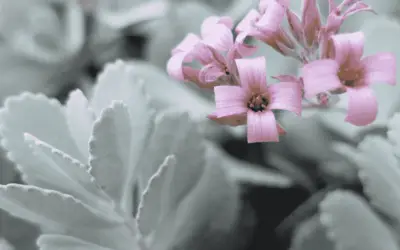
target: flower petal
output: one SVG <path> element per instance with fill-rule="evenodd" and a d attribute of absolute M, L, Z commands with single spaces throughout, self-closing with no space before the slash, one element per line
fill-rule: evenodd
<path fill-rule="evenodd" d="M 225 73 L 218 64 L 213 63 L 205 66 L 200 70 L 199 76 L 199 80 L 204 83 L 211 83 L 217 81 L 221 76 L 225 75 Z"/>
<path fill-rule="evenodd" d="M 253 24 L 260 16 L 260 14 L 257 10 L 253 9 L 248 12 L 248 13 L 238 24 L 235 29 L 236 32 L 239 33 L 244 32 L 248 32 L 254 29 Z"/>
<path fill-rule="evenodd" d="M 268 86 L 268 91 L 271 96 L 271 103 L 269 106 L 270 109 L 274 109 L 287 110 L 295 113 L 300 116 L 302 108 L 302 92 L 299 84 L 295 82 L 281 82 L 277 84 L 273 84 Z"/>
<path fill-rule="evenodd" d="M 168 61 L 167 64 L 167 71 L 170 76 L 178 80 L 182 81 L 186 80 L 185 79 L 183 72 L 183 61 L 184 63 L 186 56 L 187 58 L 187 53 L 185 52 L 175 53 Z"/>
<path fill-rule="evenodd" d="M 364 46 L 364 34 L 361 32 L 355 32 L 353 33 L 348 33 L 340 34 L 332 36 L 329 42 L 328 48 L 331 58 L 335 59 L 340 65 L 346 64 L 346 66 L 351 67 L 358 66 L 358 63 L 361 58 L 363 54 Z"/>
<path fill-rule="evenodd" d="M 256 23 L 255 25 L 259 28 L 263 30 L 265 30 L 273 32 L 277 31 L 280 28 L 285 15 L 285 9 L 282 5 L 275 1 L 268 1 L 268 6 L 265 10 L 265 12 Z"/>
<path fill-rule="evenodd" d="M 378 110 L 378 104 L 375 96 L 372 89 L 367 86 L 355 89 L 356 88 L 348 88 L 347 91 L 349 96 L 348 111 L 345 121 L 357 126 L 364 126 L 369 124 L 373 122 L 376 118 Z"/>
<path fill-rule="evenodd" d="M 247 36 L 247 34 L 245 33 L 242 33 L 238 34 L 235 40 L 235 47 L 237 54 L 238 52 L 240 56 L 245 57 L 253 55 L 257 50 L 258 49 L 257 46 L 253 45 L 245 44 L 245 40 Z"/>
<path fill-rule="evenodd" d="M 194 46 L 199 42 L 200 42 L 200 38 L 196 35 L 192 33 L 189 33 L 176 47 L 172 49 L 171 54 L 174 55 L 180 52 L 187 52 L 193 49 Z"/>
<path fill-rule="evenodd" d="M 304 44 L 303 41 L 303 27 L 301 23 L 301 21 L 298 15 L 292 11 L 288 9 L 287 9 L 286 13 L 288 22 L 291 32 L 296 39 L 299 43 Z"/>
<path fill-rule="evenodd" d="M 248 91 L 253 92 L 263 93 L 268 91 L 266 77 L 266 62 L 265 57 L 255 57 L 257 58 L 245 59 L 236 59 L 236 63 L 239 75 L 241 85 L 244 89 Z"/>
<path fill-rule="evenodd" d="M 279 135 L 276 120 L 274 115 L 272 111 L 262 112 L 254 112 L 250 110 L 247 113 L 247 135 L 248 143 L 265 142 L 279 142 Z"/>
<path fill-rule="evenodd" d="M 210 16 L 204 20 L 201 26 L 201 34 L 203 38 L 209 34 L 209 33 L 213 33 L 213 30 L 216 24 L 220 24 L 225 26 L 229 29 L 231 30 L 233 26 L 233 19 L 227 16 L 220 17 L 216 16 Z"/>
<path fill-rule="evenodd" d="M 303 24 L 305 38 L 309 47 L 310 45 L 311 47 L 318 37 L 319 32 L 321 27 L 320 13 L 317 5 L 316 0 L 304 0 L 303 2 L 304 4 L 302 16 L 302 20 Z"/>
<path fill-rule="evenodd" d="M 320 93 L 332 90 L 341 87 L 341 83 L 337 75 L 338 70 L 339 66 L 335 61 L 327 59 L 317 60 L 305 65 L 302 70 L 302 72 L 304 87 L 305 97 L 310 98 Z"/>
<path fill-rule="evenodd" d="M 214 121 L 222 125 L 237 126 L 243 125 L 246 124 L 247 120 L 247 118 L 246 113 L 235 115 L 234 115 L 223 117 L 218 118 L 218 113 L 215 112 L 207 116 L 209 119 Z"/>
<path fill-rule="evenodd" d="M 216 113 L 218 118 L 234 115 L 246 113 L 247 109 L 245 101 L 246 95 L 245 91 L 239 86 L 217 86 L 214 88 L 216 107 Z"/>
<path fill-rule="evenodd" d="M 371 84 L 379 82 L 380 83 L 386 83 L 390 85 L 396 85 L 396 59 L 393 53 L 379 53 L 374 55 L 366 57 L 362 61 L 364 68 L 364 78 L 366 85 Z"/>
<path fill-rule="evenodd" d="M 207 31 L 206 35 L 203 38 L 203 40 L 204 44 L 208 45 L 217 50 L 226 51 L 230 49 L 233 45 L 233 35 L 231 30 L 224 25 L 222 24 L 215 24 L 212 28 L 212 29 Z"/>

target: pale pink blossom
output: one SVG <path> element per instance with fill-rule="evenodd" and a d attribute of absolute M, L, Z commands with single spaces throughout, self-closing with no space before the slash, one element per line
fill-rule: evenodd
<path fill-rule="evenodd" d="M 357 126 L 362 126 L 370 124 L 375 120 L 377 113 L 377 101 L 370 84 L 381 83 L 392 85 L 396 85 L 396 63 L 395 56 L 390 53 L 380 53 L 362 58 L 364 46 L 364 36 L 362 32 L 353 32 L 355 33 L 340 34 L 332 36 L 328 41 L 326 51 L 326 59 L 317 60 L 305 65 L 302 70 L 302 74 L 304 85 L 305 97 L 310 98 L 316 95 L 327 92 L 338 94 L 345 92 L 349 95 L 349 100 L 347 112 L 346 121 Z"/>
<path fill-rule="evenodd" d="M 288 1 L 278 0 L 261 0 L 258 7 L 258 10 L 252 9 L 237 26 L 235 30 L 239 35 L 239 37 L 243 37 L 250 36 L 262 41 L 284 55 L 289 55 L 294 48 L 294 43 L 282 27 L 282 23 L 284 19 L 286 10 L 288 5 Z"/>
<path fill-rule="evenodd" d="M 201 38 L 194 34 L 187 35 L 183 41 L 176 47 L 172 50 L 172 55 L 167 64 L 167 70 L 170 75 L 176 79 L 183 81 L 189 81 L 195 83 L 200 87 L 205 88 L 212 88 L 217 85 L 221 85 L 225 84 L 232 85 L 237 85 L 236 68 L 234 63 L 234 59 L 249 55 L 255 51 L 255 47 L 244 44 L 244 39 L 239 37 L 235 41 L 232 33 L 233 21 L 228 17 L 220 17 L 212 16 L 204 20 L 201 29 Z M 202 66 L 201 70 L 185 64 L 193 62 L 198 61 Z"/>
<path fill-rule="evenodd" d="M 297 82 L 280 82 L 276 84 L 267 85 L 266 76 L 266 62 L 264 57 L 259 57 L 248 59 L 236 59 L 236 63 L 240 79 L 240 86 L 218 86 L 214 87 L 216 106 L 216 111 L 208 117 L 220 123 L 234 126 L 247 124 L 247 137 L 249 143 L 275 141 L 279 141 L 279 135 L 284 133 L 283 129 L 277 122 L 273 110 L 285 110 L 293 112 L 300 116 L 301 112 L 301 90 Z"/>

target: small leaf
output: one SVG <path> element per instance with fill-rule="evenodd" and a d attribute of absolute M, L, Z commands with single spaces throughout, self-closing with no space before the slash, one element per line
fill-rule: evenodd
<path fill-rule="evenodd" d="M 134 60 L 129 62 L 135 70 L 136 76 L 143 80 L 146 91 L 151 96 L 153 101 L 157 107 L 160 110 L 172 107 L 189 112 L 190 116 L 196 121 L 208 119 L 205 117 L 214 110 L 214 105 L 212 101 L 205 98 L 194 91 L 186 84 L 175 81 L 168 76 L 165 71 L 145 61 Z M 169 95 L 165 95 L 166 91 L 168 91 Z"/>
<path fill-rule="evenodd" d="M 89 157 L 89 146 L 88 142 L 91 135 L 92 130 L 92 126 L 95 120 L 95 116 L 93 112 L 89 107 L 88 101 L 84 95 L 81 90 L 77 89 L 70 93 L 69 97 L 66 103 L 66 117 L 70 133 L 75 141 L 76 144 L 80 151 L 87 160 Z"/>
<path fill-rule="evenodd" d="M 269 169 L 263 168 L 260 166 L 236 159 L 226 153 L 218 146 L 212 143 L 207 143 L 207 150 L 210 154 L 214 154 L 221 159 L 222 163 L 221 167 L 224 167 L 228 176 L 240 184 L 260 185 L 261 186 L 274 187 L 287 188 L 293 185 L 293 180 L 286 176 L 275 171 Z"/>
<path fill-rule="evenodd" d="M 166 214 L 163 213 L 169 212 L 168 197 L 168 192 L 170 187 L 174 172 L 176 161 L 174 156 L 168 156 L 164 161 L 157 171 L 149 180 L 146 188 L 142 194 L 139 206 L 137 217 L 138 226 L 141 233 L 146 236 L 151 234 L 153 230 L 157 227 L 159 223 L 161 218 Z"/>
<path fill-rule="evenodd" d="M 327 196 L 320 204 L 321 220 L 327 231 L 328 235 L 336 244 L 336 249 L 349 250 L 378 250 L 382 249 L 389 250 L 399 250 L 396 241 L 389 228 L 373 211 L 368 205 L 367 202 L 357 195 L 348 191 L 334 191 Z"/>
<path fill-rule="evenodd" d="M 363 184 L 365 194 L 370 198 L 371 204 L 377 207 L 382 212 L 394 219 L 400 224 L 400 171 L 398 159 L 395 157 L 392 145 L 383 138 L 374 136 L 368 136 L 359 145 L 360 153 L 354 156 L 353 158 L 359 169 L 359 177 Z"/>
<path fill-rule="evenodd" d="M 30 184 L 34 185 L 39 181 L 35 178 L 41 175 L 39 171 L 41 162 L 37 158 L 33 156 L 31 151 L 28 146 L 24 141 L 24 133 L 28 133 L 38 137 L 74 158 L 85 163 L 86 160 L 79 151 L 74 141 L 70 135 L 68 126 L 64 115 L 64 111 L 61 105 L 56 100 L 50 99 L 41 94 L 36 95 L 29 93 L 24 93 L 18 96 L 11 97 L 6 100 L 5 105 L 0 111 L 0 119 L 2 123 L 0 132 L 3 138 L 2 143 L 3 147 L 9 152 L 8 157 L 17 164 L 18 168 L 24 175 L 24 179 Z"/>
<path fill-rule="evenodd" d="M 206 166 L 203 176 L 191 193 L 183 200 L 178 209 L 173 211 L 170 215 L 165 217 L 156 231 L 151 249 L 157 250 L 166 248 L 173 249 L 210 249 L 214 245 L 225 246 L 229 244 L 234 244 L 234 241 L 230 242 L 225 241 L 234 228 L 238 218 L 240 205 L 239 194 L 239 188 L 234 182 L 229 179 L 224 169 L 219 167 L 220 163 L 217 158 L 209 157 L 211 163 Z M 178 163 L 180 158 L 177 158 Z"/>
<path fill-rule="evenodd" d="M 205 163 L 205 142 L 203 138 L 200 134 L 195 123 L 190 120 L 188 114 L 178 111 L 170 110 L 160 114 L 156 119 L 153 134 L 152 134 L 140 163 L 140 185 L 143 190 L 147 185 L 148 179 L 157 171 L 157 167 L 162 164 L 166 156 L 173 154 L 179 163 L 176 168 L 171 187 L 170 202 L 171 206 L 176 206 L 180 200 L 188 194 L 202 175 Z"/>
<path fill-rule="evenodd" d="M 0 185 L 0 207 L 11 214 L 37 224 L 44 226 L 53 230 L 65 230 L 65 229 L 79 226 L 86 227 L 110 227 L 123 222 L 123 220 L 117 221 L 115 219 L 109 220 L 85 204 L 71 196 L 56 191 L 43 189 L 36 187 L 17 184 L 8 184 L 6 185 Z"/>
<path fill-rule="evenodd" d="M 48 183 L 48 179 L 53 183 L 59 183 L 59 188 L 55 189 L 58 191 L 69 194 L 84 201 L 88 204 L 99 210 L 104 209 L 106 210 L 104 216 L 111 216 L 110 212 L 113 208 L 113 204 L 111 200 L 100 188 L 97 184 L 93 176 L 89 174 L 89 171 L 86 166 L 66 154 L 43 142 L 29 134 L 25 134 L 25 138 L 34 153 L 42 162 L 41 168 L 42 176 L 37 176 L 38 180 L 42 180 L 43 183 Z"/>
<path fill-rule="evenodd" d="M 129 174 L 135 167 L 130 160 L 131 151 L 137 148 L 131 148 L 132 129 L 129 114 L 127 106 L 120 101 L 114 101 L 109 108 L 104 109 L 97 120 L 94 124 L 92 137 L 90 140 L 90 159 L 91 173 L 102 187 L 118 205 L 120 203 L 126 187 L 126 182 L 128 182 Z M 139 129 L 137 133 L 143 133 Z"/>
<path fill-rule="evenodd" d="M 294 233 L 294 236 L 291 243 L 291 250 L 309 250 L 318 249 L 331 250 L 335 250 L 333 242 L 327 237 L 325 228 L 322 225 L 320 221 L 319 215 L 318 214 L 307 219 L 300 224 L 296 229 Z"/>
<path fill-rule="evenodd" d="M 55 250 L 53 249 L 62 250 L 111 250 L 113 249 L 103 247 L 71 236 L 52 234 L 43 234 L 45 235 L 41 235 L 38 239 L 37 244 L 38 245 L 40 250 Z"/>

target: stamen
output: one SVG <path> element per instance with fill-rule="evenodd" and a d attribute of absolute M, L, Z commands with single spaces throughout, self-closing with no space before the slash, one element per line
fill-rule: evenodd
<path fill-rule="evenodd" d="M 269 103 L 268 99 L 265 96 L 258 94 L 254 95 L 253 95 L 248 102 L 248 108 L 255 112 L 260 112 L 264 111 L 267 107 Z"/>

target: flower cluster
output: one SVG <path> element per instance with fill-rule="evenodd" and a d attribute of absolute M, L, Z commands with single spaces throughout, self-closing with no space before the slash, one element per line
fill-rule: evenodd
<path fill-rule="evenodd" d="M 193 82 L 201 88 L 213 89 L 215 95 L 216 111 L 209 115 L 210 119 L 225 125 L 235 126 L 247 124 L 248 143 L 272 141 L 279 141 L 279 135 L 284 134 L 285 130 L 276 119 L 276 110 L 285 110 L 300 115 L 304 108 L 328 108 L 334 104 L 332 96 L 346 93 L 349 97 L 347 113 L 345 121 L 357 126 L 366 126 L 374 121 L 378 111 L 376 99 L 370 85 L 376 83 L 396 84 L 396 63 L 395 56 L 389 53 L 380 53 L 370 56 L 363 57 L 364 37 L 363 32 L 343 33 L 339 34 L 339 30 L 345 19 L 354 14 L 364 11 L 375 13 L 371 7 L 359 0 L 344 0 L 337 6 L 333 0 L 329 0 L 329 11 L 327 19 L 323 24 L 316 0 L 303 0 L 302 14 L 301 18 L 289 8 L 289 0 L 260 0 L 258 10 L 252 9 L 235 28 L 231 18 L 211 16 L 204 21 L 201 28 L 201 36 L 189 34 L 172 51 L 172 55 L 167 65 L 169 75 L 179 80 Z M 300 76 L 286 75 L 271 76 L 277 83 L 267 84 L 265 57 L 245 58 L 252 56 L 257 48 L 244 42 L 248 38 L 260 40 L 284 56 L 297 59 L 301 63 Z M 284 20 L 289 24 L 287 29 L 284 28 Z"/>

